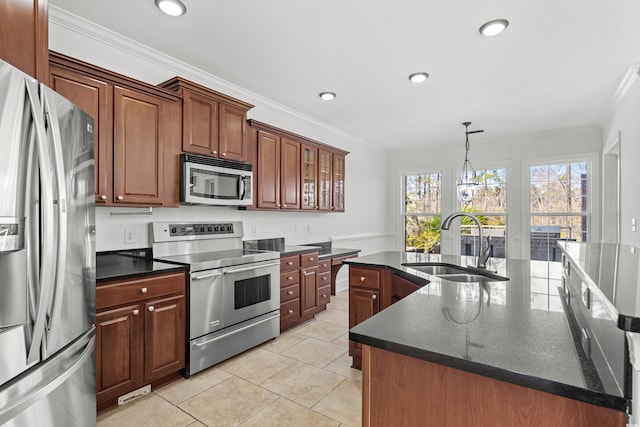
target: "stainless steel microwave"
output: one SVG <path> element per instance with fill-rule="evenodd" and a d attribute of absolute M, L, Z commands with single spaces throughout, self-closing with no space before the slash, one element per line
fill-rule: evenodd
<path fill-rule="evenodd" d="M 251 164 L 191 154 L 181 154 L 181 204 L 199 204 L 233 206 L 247 206 L 253 204 L 253 173 Z"/>

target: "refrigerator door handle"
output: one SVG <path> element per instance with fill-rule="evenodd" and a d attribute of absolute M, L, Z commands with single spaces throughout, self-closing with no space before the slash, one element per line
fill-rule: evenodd
<path fill-rule="evenodd" d="M 51 335 L 47 336 L 43 356 L 47 358 L 47 345 L 56 343 L 55 336 L 61 332 L 57 326 L 61 316 L 61 311 L 67 255 L 67 189 L 65 180 L 64 161 L 62 150 L 62 141 L 57 112 L 46 93 L 45 86 L 41 84 L 41 95 L 44 106 L 45 117 L 51 137 L 53 156 L 52 163 L 57 189 L 57 223 L 55 229 L 57 233 L 54 238 L 57 243 L 57 250 L 55 251 L 56 269 L 51 298 L 49 305 L 49 319 L 48 330 Z"/>
<path fill-rule="evenodd" d="M 31 370 L 24 376 L 19 377 L 20 381 L 14 379 L 5 386 L 0 388 L 0 426 L 4 424 L 45 396 L 49 394 L 73 376 L 84 363 L 93 356 L 95 348 L 95 329 L 91 329 L 71 344 L 63 351 L 57 353 L 35 369 Z"/>
<path fill-rule="evenodd" d="M 40 359 L 40 348 L 44 333 L 47 310 L 51 294 L 55 271 L 54 266 L 53 208 L 53 190 L 47 181 L 52 175 L 50 154 L 46 142 L 46 132 L 42 108 L 38 98 L 38 83 L 26 77 L 25 83 L 33 120 L 33 127 L 35 131 L 40 171 L 42 216 L 41 221 L 42 225 L 41 230 L 42 236 L 41 251 L 40 289 L 36 315 L 32 331 L 30 347 L 28 351 L 27 364 L 32 364 Z"/>

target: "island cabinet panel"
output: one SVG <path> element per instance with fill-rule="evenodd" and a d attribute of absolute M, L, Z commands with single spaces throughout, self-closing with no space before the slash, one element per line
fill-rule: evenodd
<path fill-rule="evenodd" d="M 593 426 L 625 426 L 627 422 L 626 413 L 594 405 L 433 363 L 365 345 L 363 349 L 363 427 L 410 426 L 464 426 L 468 425 L 494 427 L 535 426 L 588 427 Z"/>
<path fill-rule="evenodd" d="M 185 152 L 215 157 L 222 159 L 246 162 L 248 161 L 246 122 L 246 114 L 254 106 L 180 77 L 175 77 L 165 82 L 161 83 L 160 87 L 179 93 L 183 96 L 183 109 L 182 121 L 183 127 L 182 150 Z"/>
<path fill-rule="evenodd" d="M 48 57 L 48 0 L 10 0 L 0 2 L 0 58 L 40 81 L 45 83 L 49 80 Z"/>
<path fill-rule="evenodd" d="M 96 327 L 97 331 L 96 354 L 97 405 L 99 413 L 116 405 L 118 397 L 147 384 L 159 385 L 178 377 L 180 370 L 185 367 L 186 323 L 185 307 L 186 281 L 184 272 L 155 274 L 135 278 L 102 282 L 96 287 Z"/>
<path fill-rule="evenodd" d="M 51 86 L 57 91 L 94 117 L 94 151 L 96 167 L 96 204 L 108 206 L 152 206 L 175 207 L 179 206 L 179 162 L 182 106 L 180 96 L 176 94 L 55 52 L 50 52 Z"/>
<path fill-rule="evenodd" d="M 421 288 L 421 285 L 415 283 L 407 279 L 396 274 L 393 273 L 391 283 L 391 289 L 390 289 L 388 301 L 384 301 L 390 305 L 400 300 Z"/>

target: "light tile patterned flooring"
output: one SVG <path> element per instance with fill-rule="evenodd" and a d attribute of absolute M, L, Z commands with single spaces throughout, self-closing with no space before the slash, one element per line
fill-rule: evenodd
<path fill-rule="evenodd" d="M 182 379 L 152 391 L 149 395 L 100 416 L 97 423 L 98 427 L 145 426 L 161 427 L 252 426 L 356 427 L 361 425 L 362 372 L 351 368 L 351 359 L 348 355 L 348 291 L 342 291 L 337 294 L 324 312 L 317 314 L 315 319 L 287 331 L 277 338 L 199 373 L 187 380 Z"/>

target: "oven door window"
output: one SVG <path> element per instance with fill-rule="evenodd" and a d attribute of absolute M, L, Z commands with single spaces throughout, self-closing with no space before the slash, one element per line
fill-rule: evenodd
<path fill-rule="evenodd" d="M 238 199 L 239 195 L 238 191 L 240 175 L 235 174 L 231 174 L 217 171 L 213 171 L 195 167 L 190 167 L 190 196 L 213 199 L 230 200 Z"/>
<path fill-rule="evenodd" d="M 234 284 L 234 308 L 237 310 L 264 302 L 271 299 L 271 275 L 267 274 L 262 276 L 249 278 L 235 281 Z"/>

